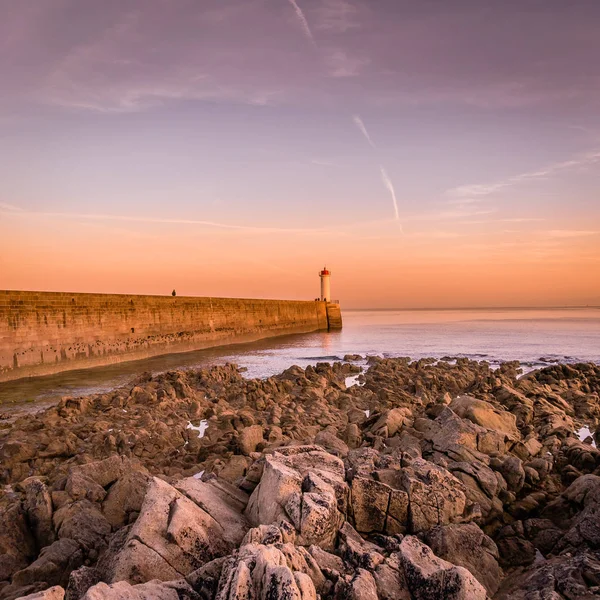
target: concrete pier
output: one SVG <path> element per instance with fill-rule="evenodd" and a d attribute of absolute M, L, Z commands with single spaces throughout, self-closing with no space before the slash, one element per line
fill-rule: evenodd
<path fill-rule="evenodd" d="M 0 381 L 140 359 L 164 354 L 189 351 L 295 333 L 302 333 L 341 328 L 340 305 L 317 301 L 294 301 L 225 298 L 66 293 L 15 291 L 0 291 Z"/>

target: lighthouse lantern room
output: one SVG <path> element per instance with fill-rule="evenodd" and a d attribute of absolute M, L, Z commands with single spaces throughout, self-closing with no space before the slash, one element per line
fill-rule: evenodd
<path fill-rule="evenodd" d="M 321 281 L 321 301 L 331 301 L 331 295 L 330 278 L 331 272 L 325 267 L 319 274 Z"/>

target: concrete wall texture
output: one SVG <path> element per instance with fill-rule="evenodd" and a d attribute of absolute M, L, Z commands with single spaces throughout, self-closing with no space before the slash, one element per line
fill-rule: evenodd
<path fill-rule="evenodd" d="M 328 329 L 327 306 L 325 302 L 240 299 L 227 298 L 150 296 L 40 292 L 0 291 L 0 381 L 145 358 L 168 353 L 189 351 L 232 343 L 251 341 L 284 334 L 313 332 Z"/>

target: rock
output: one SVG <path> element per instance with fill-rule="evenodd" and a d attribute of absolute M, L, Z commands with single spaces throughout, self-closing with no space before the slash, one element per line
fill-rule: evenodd
<path fill-rule="evenodd" d="M 562 598 L 587 600 L 600 597 L 600 562 L 597 556 L 585 554 L 577 556 L 563 555 L 536 563 L 524 571 L 516 570 L 513 574 L 506 578 L 494 599 L 500 600 L 529 600 L 536 599 L 561 600 Z"/>
<path fill-rule="evenodd" d="M 321 431 L 315 437 L 315 443 L 326 449 L 330 452 L 344 459 L 348 455 L 349 449 L 347 444 L 329 431 Z"/>
<path fill-rule="evenodd" d="M 215 518 L 176 489 L 158 478 L 154 478 L 150 483 L 139 517 L 129 532 L 124 545 L 118 554 L 107 577 L 113 582 L 123 580 L 132 583 L 143 583 L 157 578 L 166 581 L 183 577 L 210 560 L 229 553 L 233 548 L 232 539 L 225 539 L 225 529 Z M 246 531 L 242 530 L 235 534 L 235 539 L 241 539 Z M 190 485 L 194 482 L 203 483 L 192 478 Z M 185 488 L 185 481 L 178 483 Z"/>
<path fill-rule="evenodd" d="M 414 536 L 406 536 L 400 545 L 399 559 L 405 574 L 408 587 L 415 600 L 479 600 L 486 600 L 487 596 L 485 589 L 467 569 L 452 564 L 435 556 L 431 549 L 422 543 Z"/>
<path fill-rule="evenodd" d="M 110 488 L 102 504 L 102 512 L 107 520 L 113 528 L 123 527 L 128 522 L 131 514 L 140 512 L 146 492 L 150 476 L 144 472 L 136 470 L 126 473 L 115 482 Z"/>
<path fill-rule="evenodd" d="M 251 495 L 245 514 L 253 526 L 276 524 L 287 522 L 292 523 L 298 534 L 297 543 L 301 545 L 315 544 L 327 549 L 333 547 L 339 528 L 344 519 L 348 494 L 348 487 L 344 480 L 345 470 L 341 460 L 323 451 L 317 446 L 305 446 L 286 449 L 287 456 L 277 452 L 271 456 L 266 456 L 264 470 L 259 484 Z"/>
<path fill-rule="evenodd" d="M 383 550 L 378 546 L 365 540 L 346 522 L 339 531 L 340 540 L 339 545 L 339 550 L 345 561 L 352 563 L 356 568 L 363 568 L 372 571 L 384 560 Z"/>
<path fill-rule="evenodd" d="M 73 499 L 81 499 L 86 498 L 93 502 L 101 502 L 104 498 L 106 494 L 104 489 L 125 474 L 126 471 L 131 468 L 131 462 L 122 456 L 114 455 L 104 460 L 89 463 L 75 466 L 70 469 L 66 484 L 66 490 Z"/>
<path fill-rule="evenodd" d="M 121 581 L 108 585 L 105 583 L 99 583 L 88 590 L 82 600 L 200 600 L 200 596 L 184 581 L 180 581 L 162 582 L 157 580 L 133 586 L 127 582 Z"/>
<path fill-rule="evenodd" d="M 68 538 L 76 541 L 81 547 L 87 551 L 93 550 L 100 551 L 106 546 L 106 538 L 111 532 L 111 526 L 96 506 L 87 500 L 81 500 L 71 504 L 67 505 L 55 512 L 53 519 L 55 528 L 59 538 Z"/>
<path fill-rule="evenodd" d="M 67 586 L 69 573 L 83 564 L 83 554 L 78 543 L 71 539 L 60 539 L 43 549 L 37 559 L 31 565 L 13 575 L 13 586 L 24 586 L 39 582 L 43 582 L 48 586 L 58 585 L 63 587 Z"/>
<path fill-rule="evenodd" d="M 25 491 L 25 499 L 24 506 L 28 518 L 29 524 L 35 539 L 37 548 L 40 549 L 50 544 L 55 540 L 55 536 L 52 523 L 52 516 L 53 512 L 52 501 L 49 491 L 45 484 L 39 478 L 31 477 L 20 483 L 20 487 Z"/>
<path fill-rule="evenodd" d="M 377 532 L 383 532 L 385 527 L 390 497 L 392 490 L 389 486 L 374 480 L 359 476 L 353 479 L 351 490 L 351 502 L 354 519 L 354 525 L 357 531 L 362 533 Z"/>
<path fill-rule="evenodd" d="M 382 563 L 377 566 L 373 574 L 377 589 L 378 597 L 382 600 L 412 600 L 404 572 L 400 562 L 398 553 L 394 553 Z"/>
<path fill-rule="evenodd" d="M 85 594 L 88 589 L 99 582 L 101 578 L 101 574 L 98 569 L 86 566 L 83 566 L 70 573 L 65 595 L 65 600 L 80 600 Z"/>
<path fill-rule="evenodd" d="M 26 596 L 22 596 L 19 600 L 63 600 L 65 597 L 65 591 L 62 587 L 58 586 L 54 586 L 42 591 L 33 593 Z"/>
<path fill-rule="evenodd" d="M 498 563 L 499 554 L 496 544 L 476 524 L 471 523 L 467 524 L 449 525 L 434 528 L 427 533 L 426 538 L 428 544 L 436 556 L 449 561 L 456 565 L 464 567 L 469 570 L 486 589 L 490 597 L 495 594 L 503 577 L 503 573 Z"/>
<path fill-rule="evenodd" d="M 248 495 L 237 488 L 221 480 L 213 479 L 205 482 L 195 478 L 186 478 L 175 483 L 174 487 L 198 506 L 217 522 L 220 528 L 220 534 L 224 541 L 232 548 L 240 545 L 249 528 L 249 523 L 242 513 L 248 504 Z"/>
<path fill-rule="evenodd" d="M 261 425 L 251 425 L 253 426 L 246 427 L 241 431 L 238 442 L 240 449 L 243 454 L 248 455 L 255 451 L 258 445 L 264 442 L 263 435 L 263 429 Z"/>
<path fill-rule="evenodd" d="M 375 435 L 379 435 L 385 438 L 389 438 L 392 437 L 398 433 L 403 425 L 406 413 L 406 409 L 399 408 L 395 408 L 382 414 L 371 428 L 372 433 Z"/>
<path fill-rule="evenodd" d="M 463 517 L 467 505 L 463 484 L 447 470 L 422 459 L 416 459 L 403 472 L 402 488 L 407 492 L 409 499 L 408 515 L 410 531 L 415 532 L 426 531 L 438 525 L 443 525 L 455 522 Z"/>
<path fill-rule="evenodd" d="M 483 427 L 489 430 L 499 431 L 515 439 L 520 439 L 520 434 L 516 424 L 516 417 L 511 413 L 497 409 L 490 403 L 465 395 L 456 398 L 452 401 L 449 407 L 460 417 L 468 419 L 474 423 Z"/>
<path fill-rule="evenodd" d="M 243 598 L 266 598 L 293 600 L 316 600 L 316 590 L 309 576 L 299 571 L 293 571 L 287 564 L 286 558 L 282 552 L 273 546 L 255 545 L 248 545 L 241 547 L 237 556 L 229 558 L 224 563 L 216 597 L 220 600 L 237 600 Z"/>
<path fill-rule="evenodd" d="M 349 582 L 344 582 L 343 580 L 339 580 L 335 590 L 335 597 L 351 600 L 378 600 L 377 587 L 374 578 L 368 571 L 359 568 Z"/>
<path fill-rule="evenodd" d="M 13 504 L 6 507 L 0 505 L 0 581 L 9 580 L 13 574 L 26 566 L 36 553 L 36 545 L 27 525 L 26 514 L 19 504 Z"/>

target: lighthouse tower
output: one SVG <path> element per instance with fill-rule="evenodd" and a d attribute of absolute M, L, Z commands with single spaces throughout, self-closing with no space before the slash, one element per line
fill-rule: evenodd
<path fill-rule="evenodd" d="M 331 302 L 330 271 L 325 267 L 319 274 L 321 281 L 321 301 Z"/>

